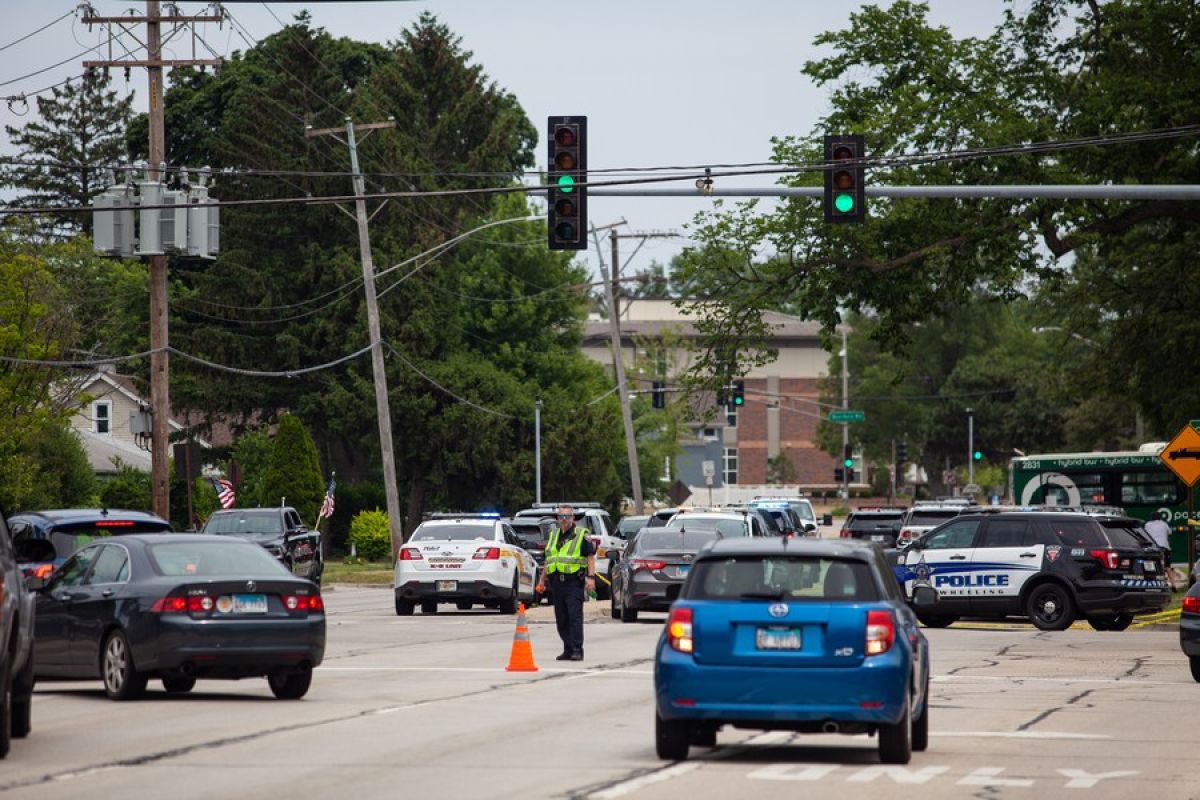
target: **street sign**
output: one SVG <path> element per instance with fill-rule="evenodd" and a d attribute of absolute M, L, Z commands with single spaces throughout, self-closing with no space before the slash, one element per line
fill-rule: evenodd
<path fill-rule="evenodd" d="M 711 487 L 714 485 L 714 476 L 710 475 L 704 476 L 706 486 Z"/>
<path fill-rule="evenodd" d="M 962 488 L 962 493 L 972 495 L 980 494 L 982 490 L 980 486 L 973 483 L 969 483 Z"/>
<path fill-rule="evenodd" d="M 1193 420 L 1181 429 L 1159 454 L 1160 459 L 1185 485 L 1192 487 L 1200 478 L 1200 420 Z"/>
<path fill-rule="evenodd" d="M 715 461 L 711 460 L 704 460 L 702 463 L 702 475 L 707 478 L 715 477 Z"/>
<path fill-rule="evenodd" d="M 667 492 L 668 496 L 676 506 L 681 505 L 687 498 L 691 496 L 691 492 L 687 485 L 677 479 L 669 488 Z"/>
<path fill-rule="evenodd" d="M 865 420 L 865 412 L 860 410 L 837 410 L 830 412 L 829 417 L 830 421 L 836 423 L 860 422 Z"/>

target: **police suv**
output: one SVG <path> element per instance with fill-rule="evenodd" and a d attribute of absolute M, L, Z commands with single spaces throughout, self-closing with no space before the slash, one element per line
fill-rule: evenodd
<path fill-rule="evenodd" d="M 395 612 L 399 615 L 411 615 L 419 602 L 423 613 L 436 613 L 439 603 L 454 603 L 459 610 L 469 610 L 476 602 L 509 615 L 515 613 L 520 600 L 530 604 L 534 602 L 537 566 L 535 559 L 520 544 L 520 540 L 508 524 L 494 517 L 468 516 L 446 518 L 436 515 L 420 524 L 399 552 L 394 571 Z"/>
<path fill-rule="evenodd" d="M 900 556 L 895 570 L 908 598 L 918 586 L 932 586 L 940 596 L 934 611 L 918 611 L 919 619 L 929 627 L 946 627 L 961 617 L 996 618 L 1027 616 L 1039 630 L 1062 631 L 1082 616 L 1097 630 L 1124 630 L 1136 614 L 1159 611 L 1169 603 L 1170 591 L 1165 577 L 1162 551 L 1134 532 L 1139 523 L 1131 518 L 1115 525 L 1116 517 L 1098 518 L 1079 511 L 1004 511 L 982 509 L 957 516 L 914 541 Z"/>

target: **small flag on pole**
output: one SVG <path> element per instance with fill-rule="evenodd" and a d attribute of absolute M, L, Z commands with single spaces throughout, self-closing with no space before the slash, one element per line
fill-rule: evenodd
<path fill-rule="evenodd" d="M 335 507 L 334 496 L 336 484 L 335 479 L 331 477 L 321 508 L 317 518 L 327 518 L 331 517 Z"/>
<path fill-rule="evenodd" d="M 222 508 L 227 509 L 231 508 L 235 505 L 236 499 L 234 487 L 232 483 L 226 479 L 213 479 L 212 481 Z"/>

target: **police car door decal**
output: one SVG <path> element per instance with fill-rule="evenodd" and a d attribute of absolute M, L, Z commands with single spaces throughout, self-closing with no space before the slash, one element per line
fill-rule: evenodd
<path fill-rule="evenodd" d="M 971 596 L 979 598 L 1016 601 L 1026 581 L 1042 569 L 1046 546 L 1035 543 L 1031 525 L 1027 520 L 994 518 L 987 522 L 973 557 L 971 580 L 966 588 Z"/>
<path fill-rule="evenodd" d="M 967 597 L 966 583 L 970 574 L 975 533 L 979 523 L 975 520 L 961 520 L 946 525 L 925 536 L 918 545 L 906 551 L 903 579 L 906 593 L 911 597 L 915 586 L 930 585 L 938 591 L 940 597 L 950 601 L 954 599 Z"/>

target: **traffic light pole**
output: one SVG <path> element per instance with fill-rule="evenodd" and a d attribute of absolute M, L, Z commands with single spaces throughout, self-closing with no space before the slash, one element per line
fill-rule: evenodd
<path fill-rule="evenodd" d="M 974 456 L 975 451 L 974 444 L 973 409 L 967 408 L 968 418 L 968 485 L 974 485 L 974 465 L 975 461 Z"/>
<path fill-rule="evenodd" d="M 395 121 L 355 125 L 347 116 L 344 129 L 335 128 L 319 129 L 306 128 L 305 135 L 309 138 L 326 135 L 337 136 L 344 131 L 350 156 L 355 202 L 369 336 L 371 347 L 373 375 L 388 519 L 393 559 L 399 551 L 403 540 L 388 392 L 375 284 L 375 279 L 366 208 L 364 179 L 360 171 L 357 153 L 356 130 L 370 130 L 396 127 Z"/>
<path fill-rule="evenodd" d="M 842 361 L 842 409 L 847 411 L 849 407 L 848 398 L 848 344 L 846 327 L 842 327 L 842 347 L 841 351 Z M 843 466 L 843 495 L 849 507 L 849 477 L 851 468 Z M 842 432 L 843 454 L 847 451 L 849 443 L 849 424 L 844 422 L 842 426 Z"/>

